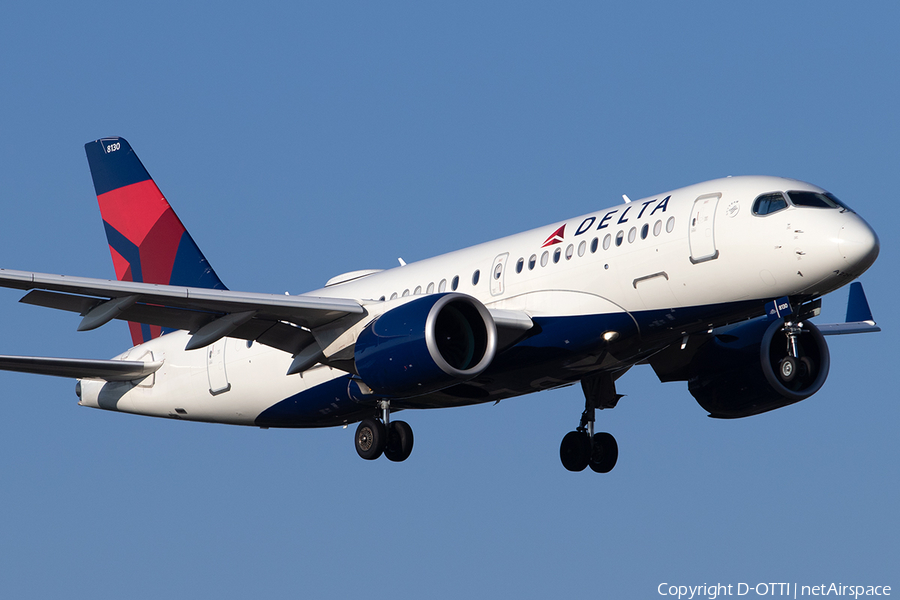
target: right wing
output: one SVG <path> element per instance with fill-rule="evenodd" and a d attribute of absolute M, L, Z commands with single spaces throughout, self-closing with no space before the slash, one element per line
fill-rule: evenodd
<path fill-rule="evenodd" d="M 162 366 L 162 361 L 150 362 L 111 360 L 101 360 L 37 357 L 15 356 L 0 356 L 0 366 L 2 370 L 80 379 L 85 378 L 97 378 L 109 381 L 126 381 L 139 379 L 150 375 Z"/>

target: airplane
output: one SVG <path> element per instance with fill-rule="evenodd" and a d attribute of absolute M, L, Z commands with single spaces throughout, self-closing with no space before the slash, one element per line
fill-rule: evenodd
<path fill-rule="evenodd" d="M 753 416 L 801 401 L 822 389 L 831 361 L 824 335 L 879 331 L 859 281 L 851 284 L 846 322 L 815 326 L 810 320 L 821 311 L 821 297 L 857 279 L 876 261 L 880 245 L 876 233 L 857 213 L 824 189 L 797 180 L 766 176 L 737 176 L 712 180 L 611 207 L 432 258 L 383 270 L 360 270 L 333 277 L 320 289 L 297 295 L 240 292 L 226 288 L 126 140 L 114 136 L 86 143 L 85 148 L 116 274 L 116 281 L 0 269 L 0 286 L 27 291 L 21 302 L 80 314 L 79 331 L 92 330 L 114 320 L 127 321 L 134 346 L 111 360 L 0 356 L 0 369 L 74 378 L 80 406 L 166 418 L 270 428 L 303 428 L 357 425 L 354 448 L 363 459 L 402 462 L 410 456 L 414 439 L 409 423 L 391 418 L 393 412 L 482 404 L 581 382 L 586 404 L 577 427 L 562 438 L 559 458 L 568 471 L 610 472 L 618 460 L 618 444 L 612 434 L 594 431 L 597 410 L 614 408 L 620 398 L 615 381 L 635 365 L 649 364 L 661 381 L 686 381 L 690 392 L 710 417 L 727 419 Z"/>

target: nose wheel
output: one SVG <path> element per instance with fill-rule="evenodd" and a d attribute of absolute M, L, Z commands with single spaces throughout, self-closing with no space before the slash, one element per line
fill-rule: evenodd
<path fill-rule="evenodd" d="M 560 456 L 563 467 L 570 471 L 578 472 L 590 467 L 592 471 L 599 473 L 607 473 L 614 468 L 618 457 L 618 445 L 613 435 L 603 432 L 594 434 L 595 412 L 597 408 L 613 408 L 621 396 L 616 394 L 614 382 L 610 373 L 602 373 L 582 380 L 582 387 L 585 394 L 585 407 L 579 427 L 564 436 L 560 448 Z"/>
<path fill-rule="evenodd" d="M 355 444 L 356 450 L 360 457 L 367 460 L 374 460 L 383 455 L 393 462 L 401 462 L 406 460 L 411 454 L 414 439 L 411 427 L 404 421 L 390 421 L 389 414 L 389 402 L 383 401 L 379 404 L 382 411 L 382 419 L 368 418 L 359 423 L 355 436 Z"/>

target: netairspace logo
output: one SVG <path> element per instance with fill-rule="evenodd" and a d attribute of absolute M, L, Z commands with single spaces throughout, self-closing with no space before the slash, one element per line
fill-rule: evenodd
<path fill-rule="evenodd" d="M 877 585 L 845 585 L 838 583 L 811 585 L 802 585 L 795 583 L 763 583 L 751 584 L 745 583 L 729 584 L 673 585 L 665 582 L 660 584 L 657 589 L 660 596 L 671 596 L 680 600 L 684 599 L 705 598 L 712 600 L 727 596 L 783 596 L 795 598 L 818 596 L 837 596 L 854 598 L 891 595 L 891 586 Z"/>

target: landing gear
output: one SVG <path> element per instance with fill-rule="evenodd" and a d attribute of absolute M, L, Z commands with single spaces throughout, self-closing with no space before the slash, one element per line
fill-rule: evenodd
<path fill-rule="evenodd" d="M 802 323 L 786 322 L 782 329 L 786 337 L 787 343 L 787 355 L 778 362 L 778 376 L 785 385 L 797 380 L 799 384 L 804 384 L 813 373 L 815 368 L 812 359 L 807 356 L 801 356 L 802 352 L 800 341 L 801 334 L 808 331 L 801 327 Z"/>
<path fill-rule="evenodd" d="M 601 373 L 581 381 L 585 397 L 585 408 L 578 428 L 564 436 L 560 448 L 561 461 L 567 470 L 575 472 L 582 471 L 589 466 L 595 473 L 606 473 L 614 469 L 618 456 L 618 444 L 611 434 L 603 432 L 594 435 L 595 409 L 614 408 L 620 397 L 615 391 L 614 382 L 610 373 Z"/>
<path fill-rule="evenodd" d="M 414 436 L 411 428 L 405 421 L 389 421 L 389 401 L 382 401 L 378 404 L 382 411 L 382 419 L 372 418 L 364 419 L 358 426 L 355 437 L 355 447 L 360 457 L 367 460 L 375 460 L 383 454 L 390 460 L 394 462 L 402 462 L 410 456 L 413 446 Z"/>

